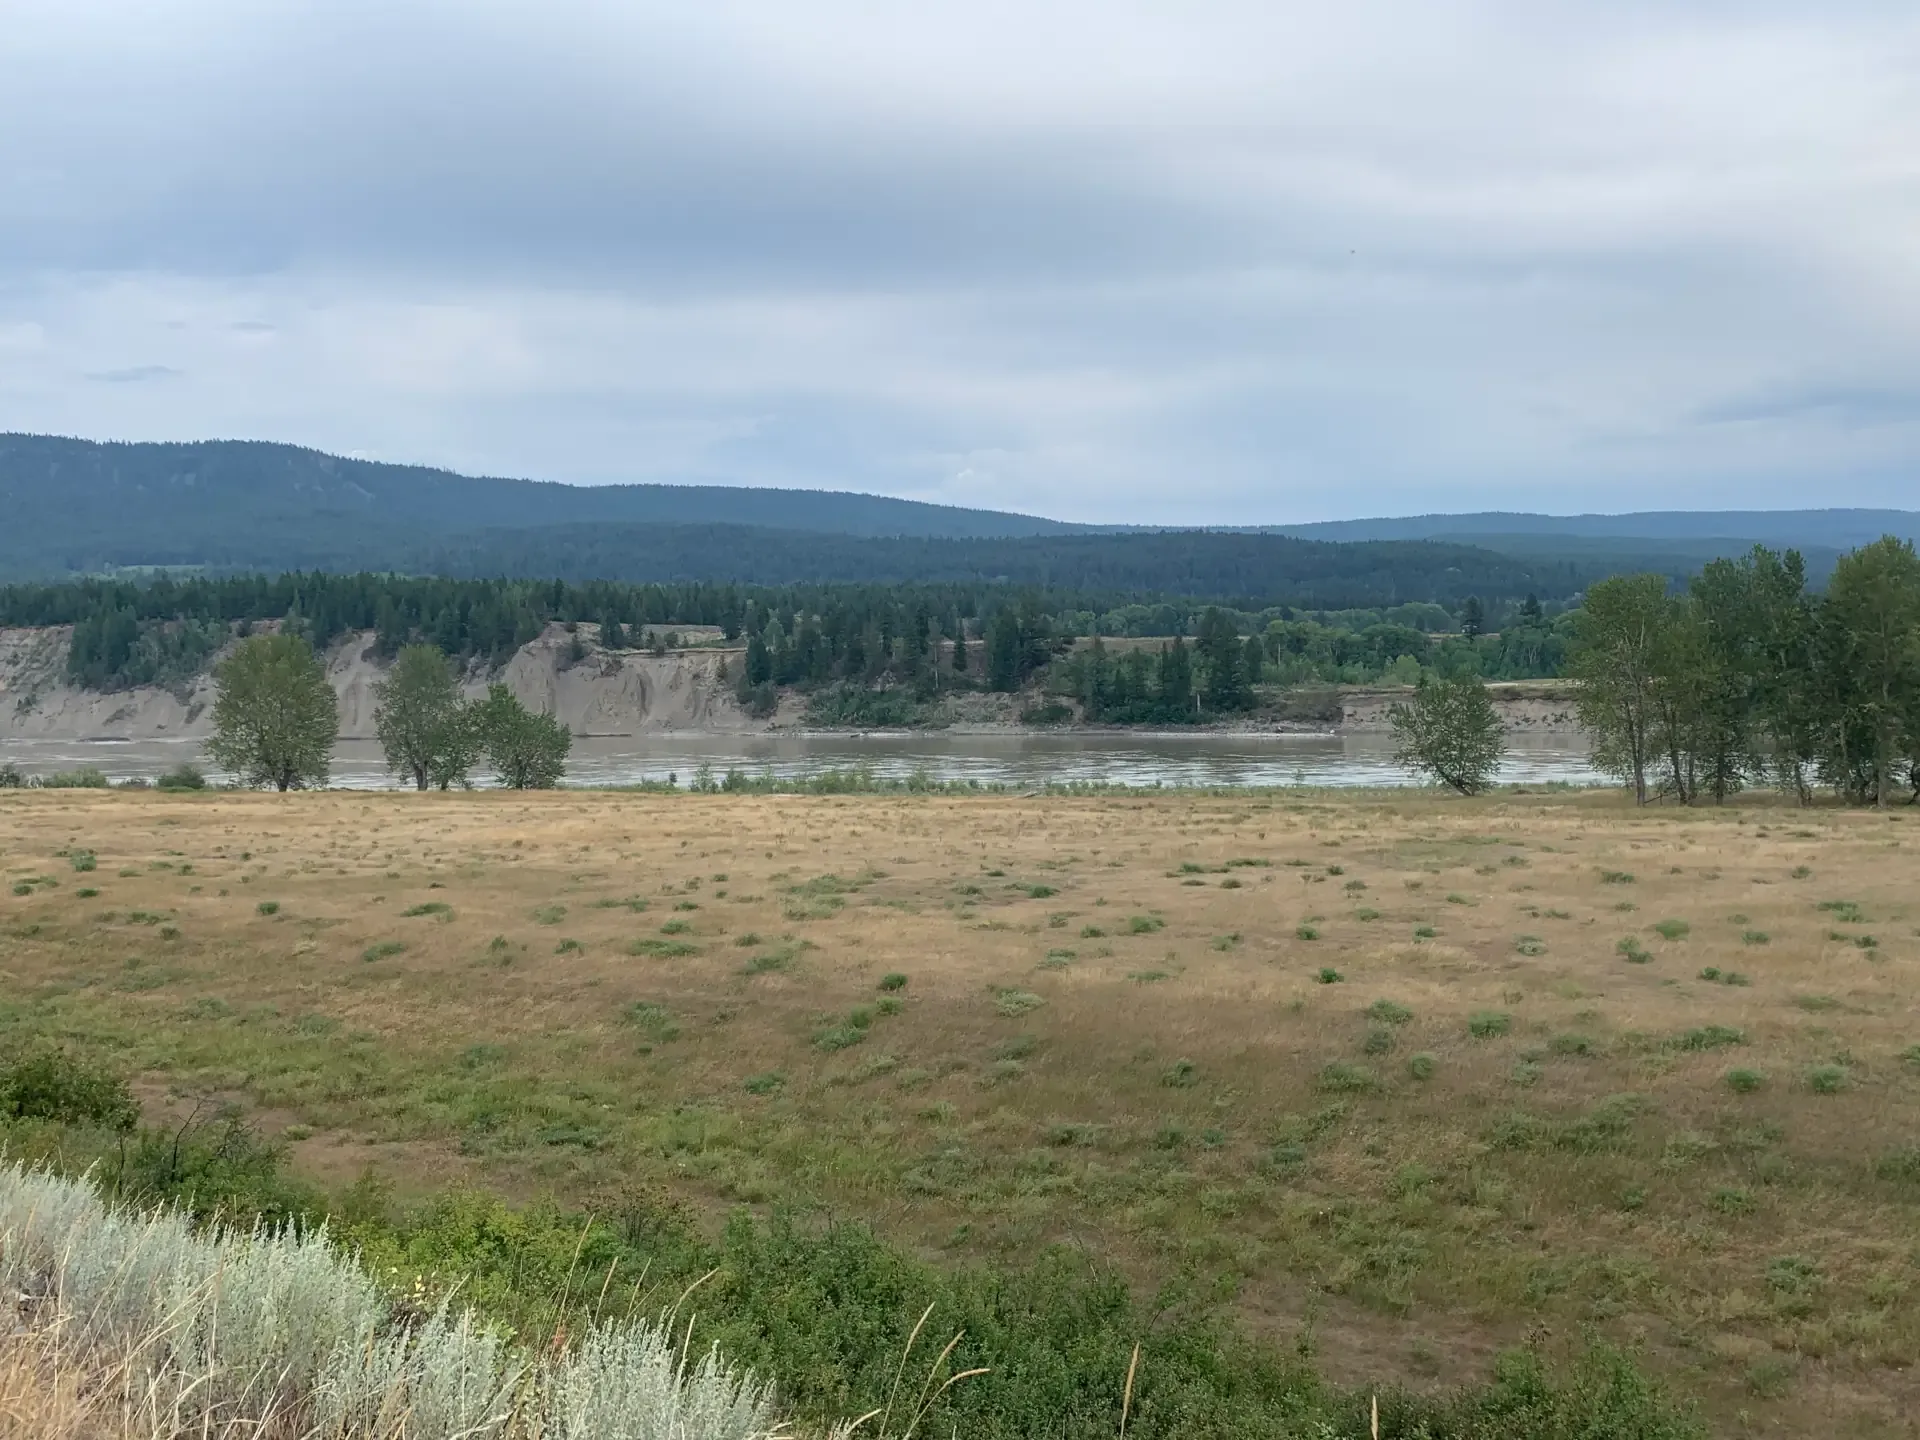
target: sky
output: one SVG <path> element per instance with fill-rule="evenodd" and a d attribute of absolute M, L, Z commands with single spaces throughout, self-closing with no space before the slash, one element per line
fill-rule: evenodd
<path fill-rule="evenodd" d="M 1869 0 L 1343 0 L 1018 0 L 699 0 L 0 0 L 0 428 L 116 439 L 258 438 L 474 472 L 585 482 L 668 481 L 849 489 L 1116 524 L 1247 524 L 1479 509 L 1574 511 L 1920 504 L 1920 5 Z"/>

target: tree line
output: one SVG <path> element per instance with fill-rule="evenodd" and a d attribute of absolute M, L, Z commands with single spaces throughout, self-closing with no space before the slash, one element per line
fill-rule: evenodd
<path fill-rule="evenodd" d="M 483 700 L 466 700 L 447 656 L 431 645 L 408 645 L 375 688 L 375 729 L 390 769 L 422 790 L 468 785 L 473 771 L 485 760 L 509 789 L 554 788 L 562 779 L 573 736 L 553 715 L 528 711 L 504 684 L 492 684 Z M 331 755 L 338 738 L 338 702 L 319 655 L 302 635 L 276 632 L 247 637 L 214 667 L 216 694 L 206 754 L 245 785 L 287 790 L 324 787 L 329 781 Z"/>
<path fill-rule="evenodd" d="M 999 585 L 807 585 L 766 589 L 695 583 L 666 585 L 297 573 L 288 575 L 97 580 L 0 588 L 0 625 L 74 627 L 67 672 L 72 682 L 94 689 L 189 683 L 233 636 L 267 622 L 322 649 L 346 634 L 373 631 L 377 654 L 389 660 L 407 643 L 429 643 L 454 660 L 500 664 L 553 623 L 595 626 L 603 649 L 658 648 L 672 627 L 714 627 L 730 642 L 747 636 L 751 685 L 818 690 L 833 684 L 928 686 L 942 656 L 953 673 L 1000 690 L 1024 683 L 1077 636 L 1194 638 L 1209 612 L 1224 615 L 1240 635 L 1261 635 L 1272 683 L 1355 683 L 1414 678 L 1423 667 L 1509 678 L 1554 674 L 1564 650 L 1564 617 L 1550 617 L 1531 595 L 1523 602 L 1465 600 L 1454 610 L 1424 602 L 1326 612 L 1280 606 L 1250 610 L 1192 600 Z"/>
<path fill-rule="evenodd" d="M 1911 542 L 1889 536 L 1840 557 L 1823 592 L 1811 591 L 1800 554 L 1757 547 L 1741 559 L 1715 559 L 1679 591 L 1657 573 L 1614 577 L 1592 586 L 1571 619 L 1567 666 L 1595 766 L 1623 781 L 1638 801 L 1721 802 L 1750 785 L 1775 784 L 1805 805 L 1821 785 L 1846 802 L 1887 806 L 1903 789 L 1909 802 L 1920 802 L 1920 561 Z M 1410 702 L 1392 710 L 1400 762 L 1465 794 L 1490 785 L 1503 751 L 1498 718 L 1478 678 L 1458 676 L 1421 684 Z"/>
<path fill-rule="evenodd" d="M 1593 738 L 1595 763 L 1631 787 L 1637 799 L 1722 800 L 1750 784 L 1775 783 L 1805 802 L 1821 784 L 1845 800 L 1885 805 L 1903 787 L 1920 799 L 1920 561 L 1911 542 L 1887 537 L 1840 557 L 1824 593 L 1810 591 L 1800 555 L 1757 547 L 1741 560 L 1715 560 L 1678 593 L 1651 575 L 1617 577 L 1591 587 L 1580 614 L 1568 670 L 1579 686 L 1579 717 Z"/>

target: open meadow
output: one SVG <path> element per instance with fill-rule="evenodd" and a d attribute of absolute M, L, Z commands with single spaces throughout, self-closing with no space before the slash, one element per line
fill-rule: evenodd
<path fill-rule="evenodd" d="M 369 1169 L 402 1199 L 466 1186 L 583 1209 L 636 1189 L 666 1189 L 713 1229 L 736 1206 L 855 1219 L 940 1265 L 1016 1263 L 1062 1243 L 1181 1303 L 1217 1304 L 1255 1336 L 1346 1381 L 1441 1387 L 1484 1375 L 1501 1346 L 1593 1334 L 1631 1346 L 1721 1434 L 1913 1435 L 1920 1400 L 1920 812 L 1793 808 L 1777 802 L 1636 811 L 1614 794 L 1564 792 L 1455 800 L 1412 791 L 999 797 L 556 793 L 178 794 L 47 790 L 0 795 L 0 1047 L 51 1038 L 132 1072 L 150 1120 L 179 1123 L 229 1104 L 286 1144 L 294 1170 L 341 1196 Z"/>

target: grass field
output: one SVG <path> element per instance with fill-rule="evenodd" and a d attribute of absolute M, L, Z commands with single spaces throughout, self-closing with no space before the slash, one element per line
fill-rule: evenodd
<path fill-rule="evenodd" d="M 462 1184 L 580 1204 L 625 1185 L 661 1183 L 708 1212 L 791 1203 L 869 1220 L 884 1234 L 939 1259 L 997 1262 L 1063 1241 L 1117 1262 L 1135 1279 L 1209 1294 L 1278 1346 L 1309 1351 L 1333 1378 L 1447 1384 L 1482 1373 L 1496 1348 L 1542 1332 L 1631 1342 L 1724 1433 L 1912 1435 L 1920 1398 L 1920 816 L 1780 807 L 1634 812 L 1611 795 L 1511 795 L 1470 803 L 1407 793 L 1015 798 L 415 794 L 169 795 L 64 791 L 0 796 L 0 1042 L 50 1037 L 116 1057 L 157 1119 L 228 1101 L 286 1140 L 298 1170 L 339 1189 L 371 1167 L 407 1194 Z"/>

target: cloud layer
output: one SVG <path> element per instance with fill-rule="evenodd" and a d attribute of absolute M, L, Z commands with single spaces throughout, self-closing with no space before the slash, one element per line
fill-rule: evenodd
<path fill-rule="evenodd" d="M 1361 1 L 1340 6 L 1068 0 L 955 4 L 353 0 L 261 6 L 242 0 L 13 0 L 0 56 L 0 427 L 128 438 L 259 437 L 484 471 L 580 480 L 692 479 L 855 488 L 1088 519 L 1232 524 L 1446 509 L 1916 503 L 1920 460 L 1920 19 L 1906 3 Z"/>

